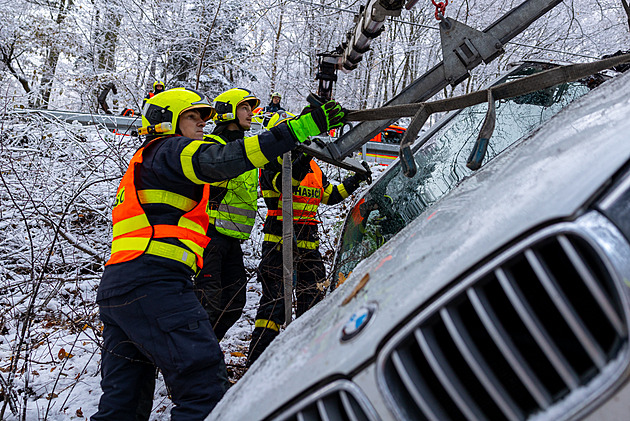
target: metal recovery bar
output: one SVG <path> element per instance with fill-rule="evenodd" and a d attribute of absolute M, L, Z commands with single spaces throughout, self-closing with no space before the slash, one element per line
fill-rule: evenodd
<path fill-rule="evenodd" d="M 388 106 L 426 101 L 449 84 L 454 86 L 469 77 L 468 71 L 478 66 L 482 61 L 487 64 L 503 52 L 503 45 L 525 30 L 535 21 L 563 0 L 526 0 L 493 23 L 482 32 L 469 27 L 450 18 L 441 19 L 440 28 L 444 60 L 413 82 L 395 97 L 384 105 Z M 325 148 L 315 144 L 302 147 L 304 151 L 324 161 L 338 165 L 351 154 L 396 120 L 382 120 L 380 121 L 366 121 L 359 124 L 335 141 L 328 143 Z"/>

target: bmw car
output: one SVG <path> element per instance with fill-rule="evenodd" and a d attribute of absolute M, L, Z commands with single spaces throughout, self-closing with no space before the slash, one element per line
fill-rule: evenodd
<path fill-rule="evenodd" d="M 465 163 L 484 119 L 487 105 L 481 104 L 449 114 L 417 140 L 413 153 L 418 172 L 411 179 L 405 176 L 397 160 L 359 199 L 345 220 L 334 266 L 335 289 L 328 297 L 285 329 L 236 385 L 232 387 L 207 419 L 214 420 L 500 420 L 626 419 L 630 411 L 630 354 L 628 335 L 630 311 L 630 72 L 605 79 L 599 76 L 559 85 L 539 92 L 496 102 L 496 126 L 482 168 L 472 172 Z M 497 82 L 518 78 L 549 68 L 547 63 L 527 62 L 519 65 Z"/>

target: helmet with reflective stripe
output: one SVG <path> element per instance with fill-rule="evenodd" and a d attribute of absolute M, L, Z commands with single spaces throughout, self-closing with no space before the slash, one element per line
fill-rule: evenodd
<path fill-rule="evenodd" d="M 155 91 L 156 87 L 159 85 L 161 85 L 163 90 L 165 89 L 165 85 L 163 81 L 157 80 L 153 83 L 153 91 Z"/>
<path fill-rule="evenodd" d="M 295 117 L 295 115 L 291 113 L 285 111 L 281 111 L 273 114 L 270 118 L 265 127 L 268 130 L 275 126 L 276 126 L 282 123 Z"/>
<path fill-rule="evenodd" d="M 213 106 L 215 108 L 217 115 L 213 118 L 218 122 L 227 122 L 236 120 L 236 110 L 239 105 L 246 102 L 250 103 L 252 110 L 259 106 L 260 101 L 251 91 L 241 88 L 233 88 L 219 95 L 214 99 Z"/>
<path fill-rule="evenodd" d="M 213 117 L 215 111 L 205 95 L 192 89 L 184 88 L 173 88 L 158 94 L 147 100 L 142 111 L 142 127 L 144 128 L 162 123 L 168 122 L 172 124 L 172 129 L 159 133 L 166 135 L 176 133 L 178 118 L 184 112 L 191 109 L 198 109 L 202 118 L 206 121 Z"/>
<path fill-rule="evenodd" d="M 283 97 L 279 94 L 281 93 L 275 92 L 274 91 L 271 95 L 271 99 L 274 99 L 272 98 L 277 97 L 281 99 Z"/>

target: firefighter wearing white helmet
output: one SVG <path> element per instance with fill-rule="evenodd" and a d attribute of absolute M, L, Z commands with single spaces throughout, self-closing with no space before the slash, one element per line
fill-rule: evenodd
<path fill-rule="evenodd" d="M 333 205 L 341 202 L 356 190 L 362 181 L 369 181 L 371 174 L 356 174 L 346 178 L 342 183 L 336 185 L 329 182 L 322 170 L 310 156 L 293 151 L 293 214 L 294 234 L 297 241 L 296 260 L 295 264 L 297 279 L 295 286 L 297 303 L 296 316 L 298 317 L 322 299 L 323 295 L 316 285 L 324 282 L 326 277 L 325 270 L 319 250 L 318 226 L 321 222 L 317 217 L 317 210 L 320 204 Z M 262 258 L 257 270 L 258 280 L 263 286 L 250 346 L 247 364 L 251 365 L 262 353 L 279 332 L 279 327 L 285 322 L 283 280 L 282 231 L 282 184 L 281 169 L 282 159 L 278 158 L 279 165 L 266 167 L 261 171 L 260 182 L 263 197 L 268 209 L 263 228 Z M 271 117 L 266 128 L 271 130 L 291 124 L 295 116 L 285 112 L 278 112 Z"/>
<path fill-rule="evenodd" d="M 270 103 L 263 109 L 263 113 L 270 114 L 285 110 L 280 104 L 281 99 L 281 95 L 277 92 L 273 92 L 270 97 Z"/>
<path fill-rule="evenodd" d="M 222 353 L 207 316 L 194 291 L 192 279 L 203 266 L 203 253 L 210 240 L 206 234 L 211 224 L 207 210 L 211 195 L 211 183 L 224 182 L 265 164 L 295 147 L 309 135 L 334 127 L 343 115 L 337 103 L 326 104 L 311 118 L 301 118 L 285 128 L 275 128 L 258 136 L 238 139 L 224 143 L 203 140 L 203 130 L 207 120 L 215 114 L 215 110 L 203 94 L 190 89 L 176 88 L 162 92 L 149 99 L 143 108 L 143 125 L 140 131 L 147 135 L 144 143 L 133 156 L 117 190 L 112 212 L 113 238 L 110 258 L 106 264 L 97 295 L 103 330 L 103 349 L 101 355 L 102 393 L 98 411 L 91 420 L 131 420 L 140 417 L 147 418 L 146 403 L 141 398 L 154 381 L 156 366 L 161 370 L 173 401 L 171 420 L 205 419 L 225 392 L 225 367 Z"/>

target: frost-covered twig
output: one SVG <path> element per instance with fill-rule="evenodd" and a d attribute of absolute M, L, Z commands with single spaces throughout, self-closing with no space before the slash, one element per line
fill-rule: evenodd
<path fill-rule="evenodd" d="M 66 240 L 73 246 L 78 249 L 95 258 L 99 263 L 105 263 L 106 261 L 99 252 L 87 245 L 81 243 L 75 236 L 59 227 L 58 230 L 60 236 Z M 39 219 L 52 228 L 56 228 L 53 222 L 48 218 L 43 216 Z"/>

